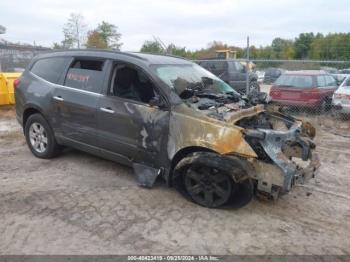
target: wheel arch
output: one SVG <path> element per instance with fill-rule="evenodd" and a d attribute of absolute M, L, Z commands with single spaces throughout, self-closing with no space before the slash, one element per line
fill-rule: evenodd
<path fill-rule="evenodd" d="M 45 119 L 47 122 L 47 120 L 40 107 L 34 104 L 28 104 L 25 108 L 23 112 L 22 122 L 23 132 L 25 129 L 25 125 L 29 117 L 34 114 L 37 113 L 41 114 Z"/>
<path fill-rule="evenodd" d="M 184 158 L 193 153 L 198 152 L 208 152 L 217 153 L 217 152 L 211 149 L 205 147 L 197 146 L 189 146 L 184 148 L 183 148 L 176 152 L 176 153 L 172 159 L 171 162 L 170 171 L 168 176 L 166 180 L 167 180 L 167 182 L 168 186 L 172 186 L 172 181 L 174 170 L 177 164 Z"/>

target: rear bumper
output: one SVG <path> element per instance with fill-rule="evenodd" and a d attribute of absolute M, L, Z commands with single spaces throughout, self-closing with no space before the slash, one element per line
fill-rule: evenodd
<path fill-rule="evenodd" d="M 341 113 L 348 114 L 350 114 L 350 104 L 345 104 L 340 101 L 333 100 L 332 105 L 334 109 Z"/>

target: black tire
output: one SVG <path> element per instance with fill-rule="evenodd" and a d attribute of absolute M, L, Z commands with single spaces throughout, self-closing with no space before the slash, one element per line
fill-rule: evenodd
<path fill-rule="evenodd" d="M 324 114 L 330 111 L 332 106 L 331 105 L 331 99 L 329 98 L 325 98 L 317 108 L 317 113 L 320 114 Z"/>
<path fill-rule="evenodd" d="M 253 196 L 253 187 L 248 178 L 237 184 L 235 180 L 246 177 L 246 172 L 235 162 L 228 158 L 214 153 L 204 152 L 197 152 L 181 160 L 175 168 L 174 179 L 174 185 L 179 191 L 196 204 L 209 208 L 217 208 L 227 206 L 241 207 L 249 203 Z M 241 200 L 243 196 L 245 200 Z"/>
<path fill-rule="evenodd" d="M 26 122 L 24 130 L 27 144 L 29 148 L 34 155 L 39 158 L 45 159 L 49 159 L 55 157 L 60 152 L 61 148 L 57 143 L 52 130 L 49 124 L 41 114 L 37 113 L 30 116 Z M 34 131 L 38 129 L 40 131 Z"/>

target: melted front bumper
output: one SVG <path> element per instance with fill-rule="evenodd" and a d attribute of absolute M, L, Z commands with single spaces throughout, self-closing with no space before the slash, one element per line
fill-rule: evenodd
<path fill-rule="evenodd" d="M 260 140 L 260 143 L 271 160 L 272 163 L 265 163 L 262 161 L 257 160 L 253 162 L 254 167 L 256 172 L 257 186 L 258 191 L 272 195 L 275 199 L 280 194 L 286 193 L 291 190 L 294 184 L 299 183 L 303 183 L 314 177 L 315 177 L 320 166 L 320 162 L 316 153 L 314 152 L 315 146 L 304 129 L 303 125 L 300 123 L 294 125 L 287 131 L 270 130 L 264 129 L 259 129 L 260 132 L 264 133 L 264 139 Z"/>

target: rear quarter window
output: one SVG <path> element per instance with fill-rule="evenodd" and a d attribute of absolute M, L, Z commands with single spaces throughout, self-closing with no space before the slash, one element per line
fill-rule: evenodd
<path fill-rule="evenodd" d="M 30 71 L 34 74 L 44 79 L 49 82 L 57 84 L 63 72 L 68 64 L 70 59 L 66 57 L 50 57 L 52 58 L 47 58 L 41 59 L 35 62 Z"/>
<path fill-rule="evenodd" d="M 66 76 L 64 85 L 68 87 L 76 88 L 77 89 L 97 93 L 101 93 L 104 79 L 104 73 L 103 69 L 104 65 L 104 61 L 98 60 L 75 60 L 70 67 L 68 71 Z"/>

